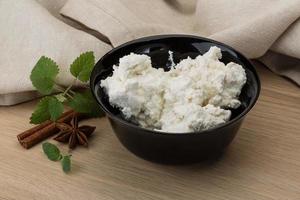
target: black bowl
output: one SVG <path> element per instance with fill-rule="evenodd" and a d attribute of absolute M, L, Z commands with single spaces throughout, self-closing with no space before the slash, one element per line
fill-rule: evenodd
<path fill-rule="evenodd" d="M 252 64 L 243 55 L 232 48 L 222 43 L 205 38 L 187 35 L 161 35 L 155 36 L 147 37 L 131 41 L 113 49 L 103 56 L 96 65 L 91 75 L 90 84 L 93 94 L 102 109 L 104 110 L 108 117 L 112 127 L 118 138 L 125 147 L 134 154 L 147 160 L 162 163 L 177 164 L 190 163 L 200 161 L 204 159 L 212 159 L 221 154 L 234 138 L 244 118 L 257 101 L 260 91 L 260 83 L 259 78 Z M 211 46 L 216 46 L 222 49 L 222 57 L 221 61 L 225 63 L 234 62 L 243 66 L 246 71 L 247 81 L 243 88 L 239 98 L 241 105 L 238 109 L 232 110 L 232 118 L 226 123 L 218 126 L 201 132 L 183 133 L 173 134 L 142 128 L 135 124 L 124 119 L 121 114 L 119 109 L 112 107 L 108 101 L 108 97 L 104 91 L 100 86 L 100 80 L 104 79 L 108 76 L 112 75 L 112 66 L 118 63 L 120 58 L 133 52 L 139 54 L 146 54 L 150 56 L 154 67 L 165 67 L 166 70 L 171 63 L 167 60 L 169 56 L 168 52 L 170 49 L 173 53 L 175 63 L 188 57 L 194 58 L 198 55 L 207 52 Z"/>

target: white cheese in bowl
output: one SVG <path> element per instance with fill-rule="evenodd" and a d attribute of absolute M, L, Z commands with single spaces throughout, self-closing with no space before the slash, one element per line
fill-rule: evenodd
<path fill-rule="evenodd" d="M 194 59 L 188 58 L 181 61 L 173 67 L 169 71 L 153 68 L 151 62 L 151 58 L 146 55 L 130 54 L 119 59 L 119 66 L 113 65 L 113 75 L 101 81 L 101 85 L 107 93 L 111 105 L 119 108 L 126 119 L 136 122 L 142 127 L 164 131 L 172 133 L 192 132 L 204 130 L 208 129 L 229 121 L 231 114 L 230 108 L 234 109 L 240 106 L 239 96 L 242 88 L 246 81 L 246 75 L 245 71 L 241 65 L 231 62 L 226 65 L 218 60 L 222 57 L 221 50 L 217 47 L 211 47 L 209 51 L 203 55 L 199 55 Z"/>

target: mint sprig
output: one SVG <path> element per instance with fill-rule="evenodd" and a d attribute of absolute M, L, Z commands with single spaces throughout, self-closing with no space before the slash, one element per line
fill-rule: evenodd
<path fill-rule="evenodd" d="M 44 144 L 43 142 L 42 148 L 45 154 L 49 160 L 54 161 L 61 161 L 61 165 L 64 172 L 67 173 L 71 170 L 71 155 L 62 155 L 60 152 L 60 151 L 57 146 L 51 143 L 47 142 L 45 142 Z"/>
<path fill-rule="evenodd" d="M 31 72 L 30 79 L 33 85 L 40 93 L 45 95 L 49 95 L 54 92 L 56 92 L 56 95 L 49 96 L 43 97 L 37 105 L 29 121 L 34 124 L 38 124 L 50 119 L 50 120 L 55 121 L 60 117 L 63 112 L 63 106 L 64 104 L 68 105 L 76 111 L 82 113 L 95 117 L 103 116 L 104 114 L 97 104 L 92 95 L 89 89 L 85 89 L 82 93 L 75 93 L 72 89 L 74 83 L 78 80 L 85 83 L 89 80 L 91 72 L 94 66 L 95 62 L 95 58 L 93 52 L 89 51 L 81 54 L 80 56 L 76 58 L 70 66 L 70 72 L 75 78 L 72 84 L 67 87 L 62 86 L 56 82 L 56 78 L 59 72 L 59 67 L 54 61 L 49 58 L 42 56 L 38 61 Z"/>

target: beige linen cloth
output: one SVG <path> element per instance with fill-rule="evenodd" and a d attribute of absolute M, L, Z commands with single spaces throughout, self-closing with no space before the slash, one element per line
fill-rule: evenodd
<path fill-rule="evenodd" d="M 60 0 L 0 0 L 0 67 L 2 71 L 0 78 L 0 104 L 9 105 L 27 100 L 35 96 L 29 78 L 30 72 L 40 55 L 46 55 L 56 60 L 61 67 L 62 74 L 57 80 L 63 84 L 68 84 L 71 79 L 68 73 L 68 67 L 70 63 L 81 51 L 94 50 L 97 59 L 113 47 L 134 39 L 145 36 L 160 34 L 180 33 L 197 35 L 211 38 L 227 44 L 242 52 L 249 58 L 259 60 L 276 73 L 288 77 L 300 86 L 300 0 L 216 0 L 210 1 L 202 0 Z"/>

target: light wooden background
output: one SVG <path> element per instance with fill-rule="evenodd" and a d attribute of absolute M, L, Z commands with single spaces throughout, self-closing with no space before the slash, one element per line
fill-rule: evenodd
<path fill-rule="evenodd" d="M 77 148 L 73 153 L 73 170 L 71 174 L 67 175 L 62 172 L 59 163 L 49 162 L 42 152 L 40 144 L 29 150 L 23 149 L 17 142 L 16 135 L 29 127 L 28 119 L 34 106 L 35 102 L 27 103 L 12 107 L 0 107 L 0 141 L 1 145 L 0 156 L 0 199 L 11 200 L 15 199 L 30 200 L 34 199 L 43 200 L 80 200 L 99 199 L 142 200 L 149 199 L 158 200 L 162 199 L 167 200 L 238 200 L 245 199 L 266 200 L 270 199 L 285 200 L 300 200 L 300 89 L 289 81 L 273 74 L 266 69 L 260 68 L 259 73 L 262 80 L 262 90 L 260 98 L 256 106 L 249 114 L 237 136 L 225 155 L 217 162 L 213 163 L 209 162 L 186 166 L 168 166 L 151 163 L 138 158 L 127 151 L 117 140 L 106 119 L 89 120 L 90 124 L 97 125 L 97 131 L 91 140 L 89 149 Z M 66 146 L 60 145 L 66 152 Z"/>

